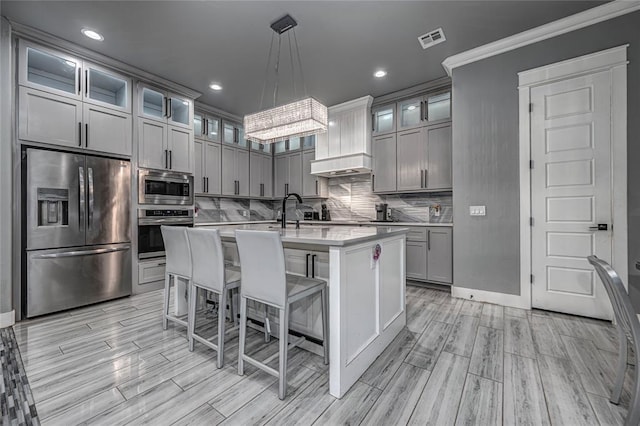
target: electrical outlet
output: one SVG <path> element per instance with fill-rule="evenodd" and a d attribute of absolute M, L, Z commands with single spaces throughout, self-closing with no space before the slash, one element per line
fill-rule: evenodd
<path fill-rule="evenodd" d="M 482 205 L 483 206 L 470 206 L 469 208 L 471 217 L 472 216 L 486 216 L 486 206 Z"/>
<path fill-rule="evenodd" d="M 245 217 L 249 216 L 248 215 L 248 211 L 247 210 L 243 210 L 242 212 L 242 216 Z"/>

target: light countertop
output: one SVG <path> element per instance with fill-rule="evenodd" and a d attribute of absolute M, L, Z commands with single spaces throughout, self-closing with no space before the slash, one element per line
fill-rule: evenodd
<path fill-rule="evenodd" d="M 342 225 L 338 226 L 334 225 L 322 226 L 318 225 L 312 226 L 303 226 L 299 229 L 295 229 L 295 225 L 289 225 L 283 230 L 278 223 L 269 223 L 245 222 L 240 224 L 232 224 L 216 225 L 215 228 L 218 229 L 222 238 L 235 238 L 235 230 L 244 230 L 279 231 L 282 239 L 283 243 L 308 244 L 312 245 L 335 246 L 345 246 L 370 241 L 374 241 L 383 238 L 405 234 L 408 230 L 408 228 L 380 226 L 376 227 L 364 226 L 346 226 Z"/>
<path fill-rule="evenodd" d="M 417 222 L 386 222 L 364 221 L 343 221 L 339 220 L 331 221 L 324 221 L 300 220 L 300 226 L 309 225 L 334 226 L 355 226 L 366 227 L 381 226 L 426 227 L 453 227 L 453 223 L 439 223 Z M 279 222 L 272 220 L 266 220 L 264 221 L 253 221 L 231 222 L 196 222 L 194 226 L 219 226 L 234 225 L 257 224 L 279 224 Z M 295 221 L 287 221 L 288 226 L 295 226 Z"/>

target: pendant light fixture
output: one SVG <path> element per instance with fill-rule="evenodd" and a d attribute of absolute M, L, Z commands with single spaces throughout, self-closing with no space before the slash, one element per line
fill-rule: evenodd
<path fill-rule="evenodd" d="M 326 106 L 307 94 L 302 65 L 295 29 L 297 22 L 288 14 L 271 24 L 271 28 L 273 31 L 267 64 L 265 79 L 262 92 L 260 107 L 262 109 L 269 72 L 274 42 L 277 34 L 278 49 L 275 58 L 275 83 L 273 99 L 273 108 L 272 108 L 244 116 L 245 138 L 260 143 L 272 143 L 295 137 L 301 137 L 326 132 L 328 119 Z M 283 34 L 291 30 L 288 37 L 293 85 L 294 99 L 297 97 L 293 51 L 291 43 L 292 33 L 297 58 L 299 71 L 304 90 L 304 98 L 296 100 L 283 105 L 277 106 L 277 102 L 279 79 L 280 56 Z"/>

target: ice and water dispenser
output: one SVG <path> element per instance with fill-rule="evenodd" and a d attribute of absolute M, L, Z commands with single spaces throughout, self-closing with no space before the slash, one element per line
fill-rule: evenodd
<path fill-rule="evenodd" d="M 45 188 L 37 188 L 38 218 L 38 226 L 66 226 L 69 222 L 69 189 Z"/>

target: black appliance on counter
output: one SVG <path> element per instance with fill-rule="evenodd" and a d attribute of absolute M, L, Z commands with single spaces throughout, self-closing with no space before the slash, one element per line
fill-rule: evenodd
<path fill-rule="evenodd" d="M 327 209 L 326 204 L 321 204 L 321 220 L 324 221 L 329 221 L 331 220 L 330 211 Z"/>
<path fill-rule="evenodd" d="M 320 220 L 320 216 L 318 212 L 314 211 L 305 211 L 304 214 L 304 218 L 302 219 L 310 221 L 312 220 L 314 221 L 318 221 Z"/>

